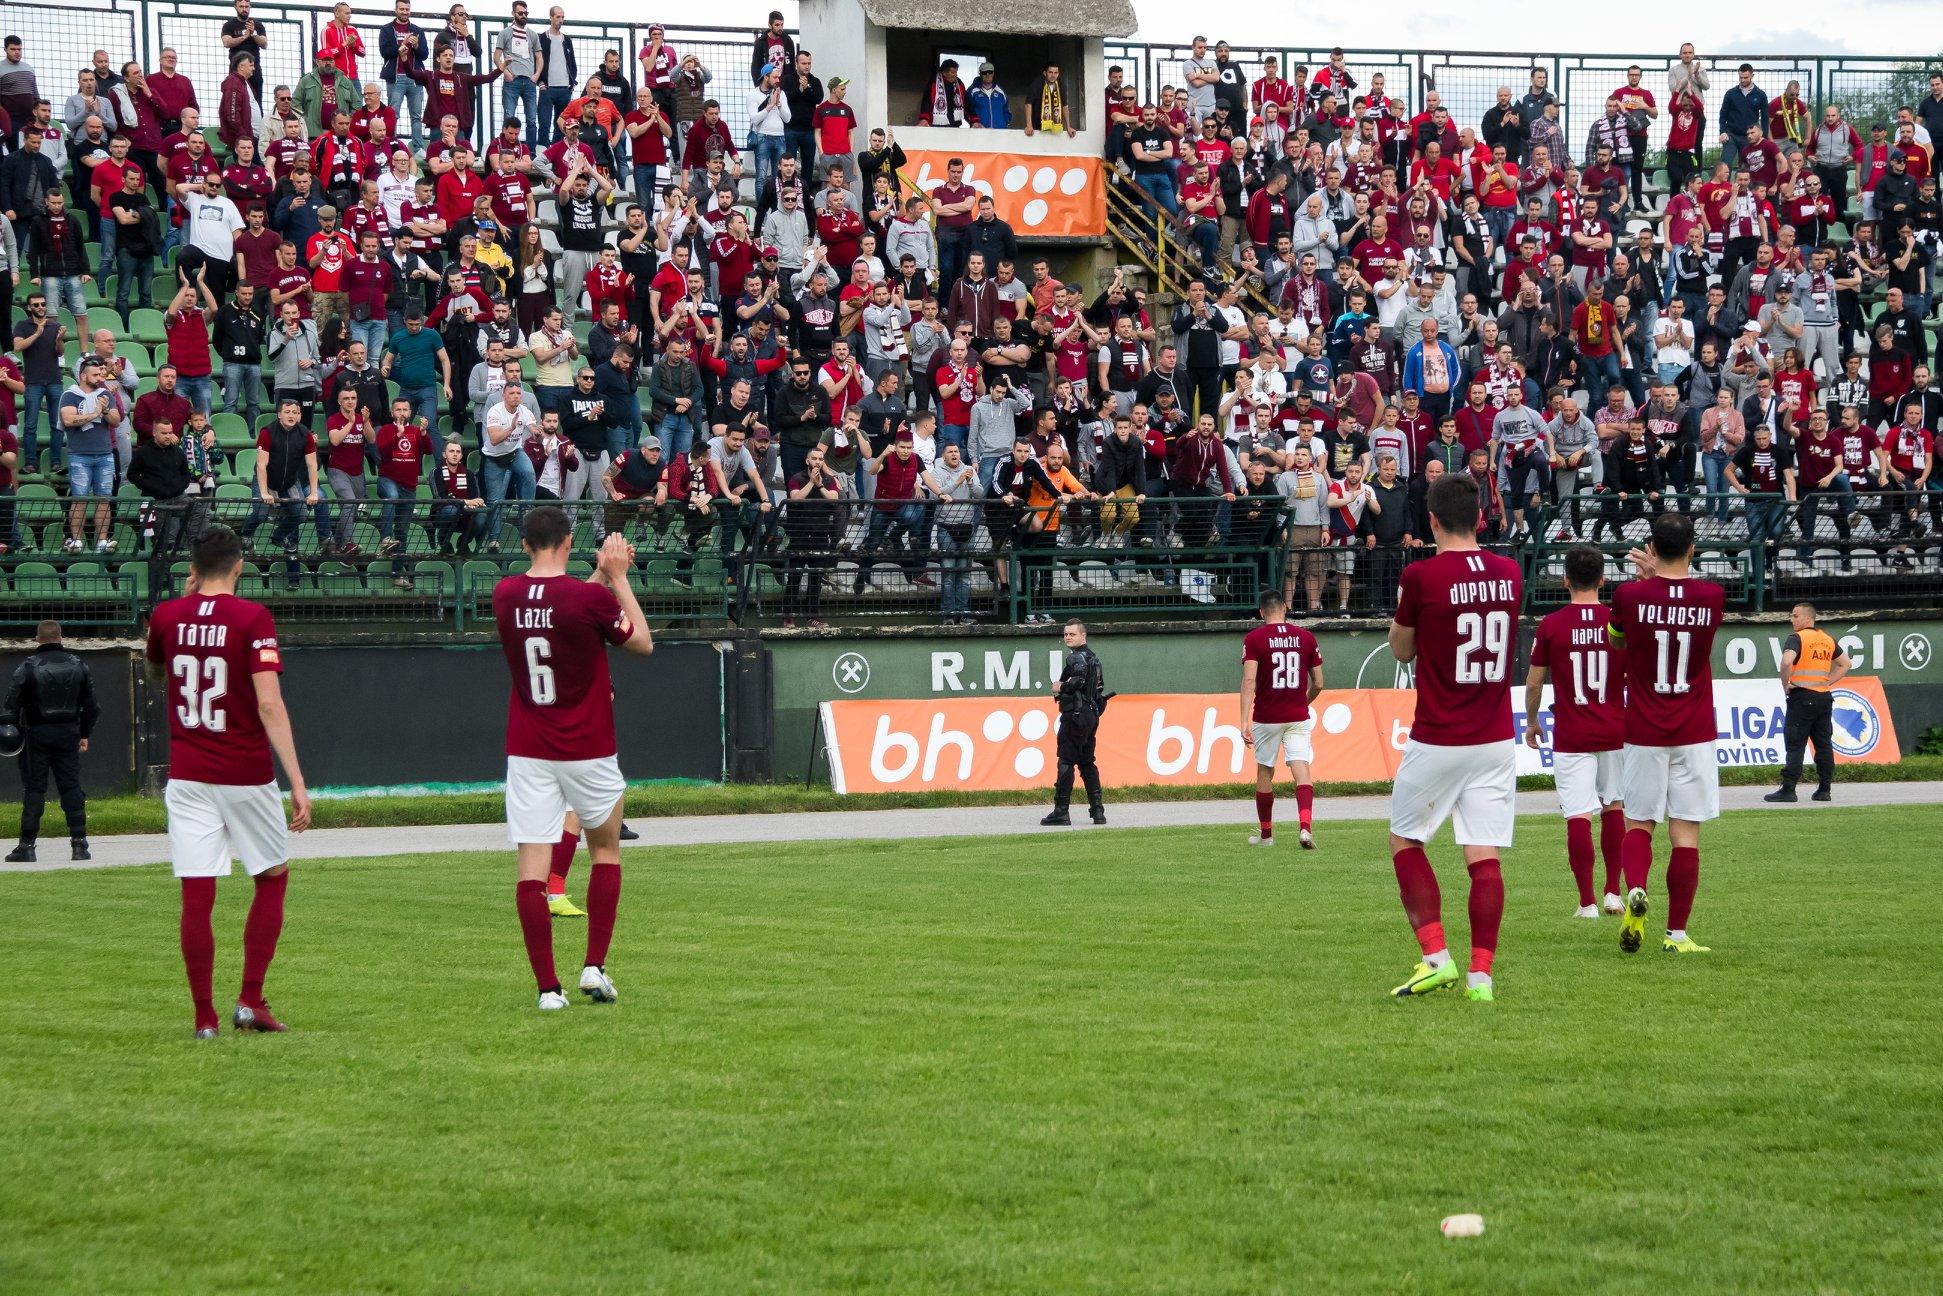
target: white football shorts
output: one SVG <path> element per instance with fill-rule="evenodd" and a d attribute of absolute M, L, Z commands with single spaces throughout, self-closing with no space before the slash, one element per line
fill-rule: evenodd
<path fill-rule="evenodd" d="M 1390 830 L 1396 836 L 1427 843 L 1448 819 L 1452 819 L 1457 843 L 1462 846 L 1510 847 L 1515 827 L 1516 747 L 1513 740 L 1466 746 L 1434 746 L 1409 740 L 1392 786 Z"/>
<path fill-rule="evenodd" d="M 1562 813 L 1565 818 L 1596 816 L 1604 806 L 1623 800 L 1624 770 L 1625 764 L 1622 750 L 1592 753 L 1554 753 L 1553 773 Z"/>
<path fill-rule="evenodd" d="M 565 761 L 509 756 L 505 796 L 509 839 L 515 844 L 549 844 L 559 841 L 568 809 L 580 819 L 583 831 L 600 827 L 619 808 L 626 786 L 614 755 L 589 760 Z"/>
<path fill-rule="evenodd" d="M 260 785 L 232 785 L 170 779 L 165 788 L 165 802 L 174 875 L 179 878 L 229 877 L 235 859 L 239 859 L 252 878 L 287 862 L 287 824 L 279 787 L 274 781 Z"/>
<path fill-rule="evenodd" d="M 1719 765 L 1713 741 L 1670 747 L 1625 745 L 1622 790 L 1628 819 L 1654 823 L 1674 819 L 1693 822 L 1709 821 L 1719 817 Z"/>
<path fill-rule="evenodd" d="M 1266 767 L 1274 767 L 1281 762 L 1313 762 L 1312 734 L 1315 718 L 1311 717 L 1305 720 L 1290 722 L 1256 722 L 1252 724 L 1252 739 L 1256 765 Z"/>

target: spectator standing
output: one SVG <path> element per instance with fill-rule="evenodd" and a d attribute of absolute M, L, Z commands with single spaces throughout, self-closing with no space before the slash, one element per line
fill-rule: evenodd
<path fill-rule="evenodd" d="M 68 536 L 62 546 L 67 553 L 79 553 L 83 547 L 83 520 L 91 502 L 96 553 L 110 553 L 118 547 L 111 530 L 111 505 L 118 468 L 115 450 L 116 430 L 124 419 L 118 395 L 103 384 L 104 367 L 96 356 L 83 357 L 76 384 L 65 391 L 60 398 L 59 416 L 66 435 L 66 462 L 69 478 Z"/>
<path fill-rule="evenodd" d="M 540 105 L 538 83 L 542 55 L 538 34 L 528 26 L 529 7 L 523 0 L 514 0 L 511 21 L 498 32 L 493 45 L 493 63 L 504 80 L 501 89 L 502 118 L 509 121 L 518 116 L 523 119 L 525 142 L 528 150 L 537 150 L 541 145 L 539 122 Z"/>
<path fill-rule="evenodd" d="M 1755 126 L 1765 128 L 1769 120 L 1770 103 L 1767 94 L 1754 83 L 1754 70 L 1751 64 L 1744 62 L 1737 68 L 1737 83 L 1724 92 L 1718 114 L 1721 159 L 1731 166 L 1737 162 L 1748 140 L 1748 128 Z"/>
<path fill-rule="evenodd" d="M 262 66 L 269 41 L 260 24 L 252 17 L 250 0 L 235 0 L 233 17 L 224 21 L 220 30 L 220 40 L 227 51 L 232 75 L 241 69 L 242 61 L 246 56 L 252 61 L 245 75 L 255 99 L 260 103 L 263 96 Z"/>
<path fill-rule="evenodd" d="M 411 139 L 414 152 L 422 152 L 425 141 L 425 88 L 406 71 L 425 57 L 429 44 L 425 31 L 413 22 L 410 0 L 393 0 L 393 21 L 379 30 L 379 52 L 382 60 L 381 75 L 387 106 L 395 111 L 402 107 L 408 110 L 411 123 Z"/>

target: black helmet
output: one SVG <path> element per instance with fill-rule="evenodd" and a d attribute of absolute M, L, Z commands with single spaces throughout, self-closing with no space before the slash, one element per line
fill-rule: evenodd
<path fill-rule="evenodd" d="M 0 757 L 12 757 L 18 755 L 24 747 L 26 735 L 21 726 L 11 717 L 0 717 Z"/>

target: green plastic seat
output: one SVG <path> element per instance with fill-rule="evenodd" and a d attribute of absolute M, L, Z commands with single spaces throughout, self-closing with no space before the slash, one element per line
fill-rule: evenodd
<path fill-rule="evenodd" d="M 166 331 L 163 314 L 160 310 L 136 308 L 132 311 L 127 322 L 127 332 L 137 341 L 151 345 L 166 342 Z"/>

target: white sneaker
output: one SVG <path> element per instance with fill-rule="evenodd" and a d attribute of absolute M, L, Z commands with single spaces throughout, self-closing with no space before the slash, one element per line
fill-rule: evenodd
<path fill-rule="evenodd" d="M 1616 893 L 1607 892 L 1603 899 L 1603 909 L 1606 914 L 1618 914 L 1624 909 L 1624 899 Z"/>
<path fill-rule="evenodd" d="M 613 983 L 601 967 L 591 965 L 584 968 L 579 981 L 579 990 L 595 1003 L 612 1003 L 617 1001 L 617 992 Z"/>
<path fill-rule="evenodd" d="M 1580 919 L 1597 919 L 1601 916 L 1599 907 L 1595 905 L 1586 905 L 1578 908 L 1574 916 Z"/>
<path fill-rule="evenodd" d="M 1247 840 L 1250 845 L 1274 847 L 1276 840 L 1272 835 L 1265 836 L 1258 831 L 1250 834 Z"/>
<path fill-rule="evenodd" d="M 1313 833 L 1310 829 L 1305 828 L 1300 830 L 1298 839 L 1301 848 L 1308 850 L 1315 850 L 1315 841 Z"/>
<path fill-rule="evenodd" d="M 71 553 L 78 553 L 82 551 L 82 542 L 78 539 L 70 537 L 63 541 L 62 547 L 64 552 Z"/>
<path fill-rule="evenodd" d="M 561 991 L 548 991 L 540 994 L 538 998 L 538 1008 L 542 1011 L 548 1011 L 563 1010 L 569 1006 L 569 1000 Z"/>

